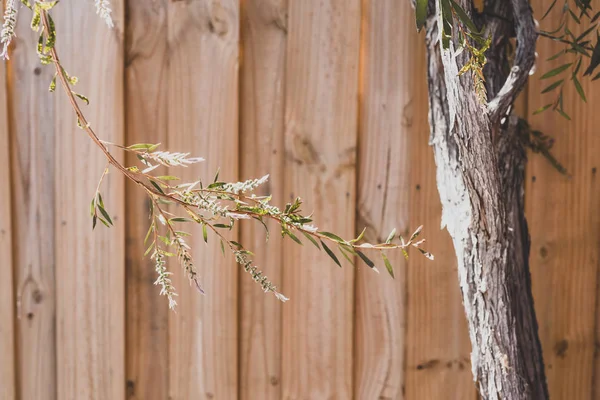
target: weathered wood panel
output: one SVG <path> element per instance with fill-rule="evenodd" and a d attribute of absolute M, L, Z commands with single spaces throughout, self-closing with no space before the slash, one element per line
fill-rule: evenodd
<path fill-rule="evenodd" d="M 165 297 L 159 296 L 159 288 L 153 284 L 157 277 L 151 257 L 141 257 L 145 250 L 144 239 L 149 222 L 148 195 L 127 181 L 126 188 L 126 219 L 127 311 L 127 399 L 163 400 L 168 398 L 168 304 Z M 167 30 L 167 12 L 168 2 L 163 0 L 150 2 L 142 0 L 126 2 L 128 19 L 126 25 L 125 48 L 125 64 L 126 144 L 143 143 L 162 143 L 163 149 L 169 148 L 167 133 L 168 106 L 167 101 L 168 69 Z M 137 158 L 132 154 L 127 160 L 128 165 L 139 165 Z"/>
<path fill-rule="evenodd" d="M 124 178 L 118 173 L 111 173 L 105 179 L 101 187 L 104 203 L 116 226 L 109 229 L 99 225 L 93 232 L 88 208 L 106 161 L 103 154 L 76 124 L 76 118 L 64 94 L 57 90 L 55 94 L 55 135 L 47 138 L 56 155 L 54 188 L 56 197 L 54 226 L 56 262 L 57 358 L 57 399 L 123 399 L 125 391 L 125 352 L 125 295 L 124 235 L 125 227 L 124 202 Z M 86 1 L 65 5 L 60 4 L 54 11 L 58 34 L 57 46 L 66 70 L 79 76 L 78 90 L 92 98 L 91 106 L 83 106 L 89 121 L 102 139 L 120 144 L 124 141 L 123 100 L 123 1 L 111 1 L 116 29 L 111 32 Z M 33 97 L 46 96 L 41 87 Z M 121 161 L 123 155 L 115 149 Z M 43 80 L 44 88 L 49 80 Z"/>
<path fill-rule="evenodd" d="M 10 148 L 9 141 L 8 104 L 6 90 L 6 74 L 5 63 L 0 61 L 0 160 L 3 160 L 3 166 L 0 171 L 0 252 L 3 256 L 3 265 L 0 269 L 0 352 L 3 356 L 0 360 L 0 399 L 13 399 L 16 395 L 16 378 L 15 374 L 16 368 L 15 352 L 14 315 L 15 306 L 13 290 L 12 227 L 11 204 L 11 182 L 10 173 L 11 169 L 9 152 Z M 3 8 L 0 4 L 0 12 Z"/>
<path fill-rule="evenodd" d="M 407 309 L 406 362 L 405 366 L 406 382 L 406 399 L 477 399 L 477 394 L 471 373 L 470 360 L 471 346 L 469 340 L 466 319 L 459 290 L 457 266 L 453 244 L 446 228 L 440 229 L 442 210 L 437 188 L 435 164 L 432 149 L 428 141 L 429 136 L 427 86 L 425 55 L 421 37 L 412 51 L 414 68 L 411 74 L 413 93 L 412 101 L 404 109 L 405 120 L 411 126 L 410 149 L 410 167 L 411 185 L 410 214 L 411 230 L 422 223 L 424 227 L 423 237 L 428 239 L 424 247 L 435 255 L 435 261 L 428 260 L 416 251 L 412 252 L 408 263 L 407 278 Z"/>
<path fill-rule="evenodd" d="M 288 35 L 285 86 L 286 98 L 285 125 L 285 195 L 288 201 L 299 195 L 305 199 L 304 211 L 314 210 L 319 227 L 348 237 L 354 235 L 357 121 L 357 101 L 360 25 L 360 0 L 320 2 L 311 0 L 289 2 Z M 291 241 L 286 241 L 284 248 L 284 277 L 282 291 L 291 298 L 283 308 L 283 337 L 282 372 L 283 398 L 347 399 L 352 397 L 354 271 L 350 264 L 340 270 L 324 253 L 320 254 L 309 244 L 301 247 Z"/>
<path fill-rule="evenodd" d="M 20 397 L 24 400 L 37 399 L 56 400 L 56 365 L 55 274 L 55 229 L 56 213 L 55 190 L 55 151 L 58 144 L 54 110 L 55 96 L 48 93 L 48 86 L 54 72 L 52 67 L 41 67 L 36 51 L 37 35 L 30 29 L 27 19 L 28 10 L 21 13 L 21 23 L 17 25 L 17 35 L 9 64 L 10 80 L 9 89 L 10 111 L 13 214 L 15 218 L 12 230 L 15 269 L 16 325 L 17 363 L 16 372 Z M 80 205 L 84 213 L 89 203 L 87 199 Z M 68 121 L 75 122 L 72 116 Z"/>
<path fill-rule="evenodd" d="M 261 190 L 262 194 L 272 194 L 276 205 L 284 202 L 284 136 L 283 131 L 285 62 L 287 22 L 287 0 L 247 0 L 242 3 L 241 28 L 241 40 L 243 59 L 240 76 L 240 146 L 241 180 L 270 174 L 269 182 Z M 275 297 L 265 294 L 249 276 L 242 274 L 240 278 L 240 345 L 239 349 L 240 399 L 281 399 L 281 310 L 283 305 Z M 256 254 L 255 261 L 272 282 L 279 286 L 282 282 L 282 270 L 283 260 L 282 239 L 276 227 L 271 225 L 273 231 L 267 244 L 265 240 L 265 229 L 253 220 L 242 223 L 240 242 Z"/>
<path fill-rule="evenodd" d="M 539 59 L 537 72 L 530 81 L 529 94 L 529 119 L 533 127 L 557 139 L 553 152 L 569 171 L 571 178 L 560 175 L 547 160 L 537 154 L 530 154 L 526 191 L 527 213 L 532 241 L 531 250 L 531 266 L 535 303 L 546 366 L 550 395 L 554 399 L 590 398 L 594 387 L 598 385 L 594 375 L 597 349 L 597 325 L 598 272 L 600 256 L 600 213 L 600 182 L 598 178 L 600 139 L 597 133 L 600 117 L 597 110 L 600 99 L 597 83 L 584 78 L 581 82 L 587 95 L 587 104 L 581 100 L 570 81 L 565 85 L 563 104 L 573 120 L 569 122 L 555 112 L 549 111 L 531 117 L 531 112 L 556 98 L 557 92 L 541 95 L 541 90 L 552 82 L 538 79 L 542 74 L 567 61 L 566 59 L 549 62 L 544 61 L 565 46 L 542 38 L 538 42 Z M 541 23 L 543 29 L 555 28 L 559 23 L 559 14 L 555 13 Z M 551 2 L 547 0 L 539 0 L 532 3 L 539 19 Z"/>
<path fill-rule="evenodd" d="M 218 2 L 204 0 L 192 2 L 170 2 L 168 14 L 168 41 L 169 51 L 168 116 L 169 148 L 173 151 L 186 151 L 206 158 L 206 162 L 177 171 L 177 175 L 188 181 L 200 179 L 210 182 L 219 166 L 221 180 L 236 180 L 238 173 L 238 76 L 239 8 L 238 1 L 230 0 Z M 216 236 L 209 235 L 208 246 L 203 243 L 201 228 L 193 227 L 193 237 L 188 242 L 192 248 L 201 283 L 207 295 L 202 297 L 196 289 L 188 284 L 187 278 L 177 269 L 173 282 L 179 293 L 177 314 L 169 314 L 169 365 L 170 383 L 169 394 L 173 400 L 202 398 L 235 399 L 238 392 L 237 354 L 238 342 L 238 295 L 237 291 L 238 267 L 228 253 L 224 260 Z M 171 269 L 178 268 L 175 263 L 171 263 Z"/>
<path fill-rule="evenodd" d="M 414 110 L 412 87 L 411 83 L 414 59 L 405 57 L 415 41 L 409 2 L 362 0 L 363 18 L 361 49 L 361 85 L 359 153 L 359 173 L 357 199 L 357 229 L 367 228 L 365 239 L 373 243 L 383 243 L 393 228 L 403 233 L 409 230 L 410 168 L 410 130 L 406 114 L 407 106 Z M 380 274 L 361 266 L 356 271 L 356 284 L 355 397 L 367 399 L 403 399 L 406 322 L 406 272 L 407 264 L 401 253 L 393 250 L 387 255 L 395 269 L 395 280 L 389 276 L 383 264 L 379 262 Z"/>

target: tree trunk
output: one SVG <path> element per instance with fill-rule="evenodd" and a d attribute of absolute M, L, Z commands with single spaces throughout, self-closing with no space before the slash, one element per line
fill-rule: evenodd
<path fill-rule="evenodd" d="M 548 395 L 542 355 L 532 297 L 529 267 L 529 236 L 524 213 L 523 184 L 526 156 L 520 137 L 521 124 L 516 116 L 510 115 L 510 106 L 526 81 L 534 62 L 536 33 L 529 5 L 525 0 L 507 0 L 487 1 L 485 7 L 492 19 L 484 20 L 485 11 L 477 20 L 492 38 L 493 45 L 487 54 L 489 63 L 484 70 L 490 103 L 484 105 L 477 99 L 470 74 L 457 75 L 469 56 L 466 50 L 456 57 L 451 42 L 450 49 L 442 50 L 439 38 L 439 18 L 438 1 L 430 1 L 430 17 L 426 25 L 431 136 L 430 141 L 435 154 L 438 187 L 443 207 L 442 226 L 446 226 L 453 240 L 458 262 L 459 279 L 472 345 L 471 362 L 473 375 L 483 399 L 547 399 Z M 513 69 L 506 68 L 506 47 L 509 37 L 516 35 L 518 44 Z M 461 1 L 464 10 L 472 10 L 471 1 Z"/>

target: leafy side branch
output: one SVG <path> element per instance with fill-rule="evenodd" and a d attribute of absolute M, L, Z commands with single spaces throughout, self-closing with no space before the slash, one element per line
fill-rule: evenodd
<path fill-rule="evenodd" d="M 333 233 L 321 230 L 313 225 L 312 216 L 301 212 L 302 201 L 299 197 L 281 209 L 271 204 L 271 196 L 259 196 L 254 192 L 267 181 L 268 176 L 241 182 L 220 182 L 218 172 L 211 183 L 205 185 L 201 180 L 181 184 L 178 177 L 171 175 L 159 175 L 154 172 L 161 167 L 183 167 L 204 161 L 200 158 L 190 157 L 189 153 L 177 153 L 159 150 L 159 144 L 138 144 L 123 146 L 103 141 L 97 135 L 90 125 L 81 109 L 78 101 L 90 102 L 85 96 L 74 91 L 73 87 L 77 84 L 77 78 L 67 73 L 60 60 L 56 47 L 56 28 L 50 12 L 59 1 L 34 1 L 22 0 L 23 4 L 32 11 L 31 29 L 40 33 L 37 50 L 41 63 L 53 65 L 56 71 L 49 88 L 50 92 L 55 91 L 58 82 L 66 94 L 75 114 L 78 125 L 104 154 L 108 163 L 102 174 L 90 206 L 93 229 L 99 221 L 109 228 L 113 223 L 101 197 L 101 185 L 111 166 L 147 193 L 150 200 L 150 224 L 145 240 L 147 247 L 146 254 L 154 261 L 157 277 L 155 284 L 160 286 L 160 293 L 168 298 L 170 308 L 175 308 L 177 294 L 170 277 L 166 260 L 170 258 L 176 258 L 190 282 L 194 284 L 200 292 L 204 293 L 186 238 L 191 235 L 184 227 L 188 224 L 196 224 L 201 226 L 204 241 L 208 242 L 210 235 L 218 240 L 223 254 L 230 252 L 236 261 L 265 292 L 271 292 L 281 301 L 288 300 L 252 261 L 253 253 L 227 236 L 239 220 L 253 220 L 265 227 L 267 240 L 269 235 L 268 220 L 279 225 L 281 234 L 302 245 L 301 236 L 327 255 L 341 267 L 336 251 L 351 263 L 359 259 L 371 268 L 377 270 L 375 263 L 365 252 L 378 252 L 389 274 L 393 276 L 393 268 L 384 251 L 399 250 L 408 258 L 407 249 L 412 246 L 428 258 L 433 259 L 432 255 L 421 248 L 424 239 L 418 240 L 421 230 L 420 226 L 407 241 L 392 231 L 383 243 L 374 244 L 362 242 L 364 231 L 356 238 L 347 240 Z M 125 166 L 118 161 L 109 150 L 109 146 L 135 154 L 139 161 L 139 165 Z M 108 0 L 95 0 L 97 13 L 112 27 Z M 181 214 L 174 214 L 166 209 L 166 205 L 175 205 L 169 210 L 177 210 Z M 9 19 L 14 26 L 16 11 Z M 2 43 L 9 41 L 2 31 Z"/>

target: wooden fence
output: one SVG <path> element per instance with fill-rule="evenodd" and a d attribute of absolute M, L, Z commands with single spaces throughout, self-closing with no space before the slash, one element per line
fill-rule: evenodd
<path fill-rule="evenodd" d="M 394 255 L 396 280 L 364 268 L 338 268 L 316 250 L 291 244 L 275 235 L 265 245 L 263 228 L 247 225 L 238 232 L 243 242 L 257 250 L 257 262 L 291 300 L 284 305 L 264 293 L 213 243 L 206 246 L 197 231 L 192 246 L 207 294 L 200 297 L 177 272 L 174 283 L 180 292 L 178 313 L 169 312 L 164 298 L 158 296 L 153 267 L 142 255 L 148 213 L 144 195 L 115 172 L 108 176 L 103 194 L 116 226 L 92 230 L 87 207 L 104 164 L 103 156 L 77 126 L 64 94 L 46 92 L 54 71 L 38 64 L 35 38 L 24 11 L 8 65 L 0 64 L 0 255 L 0 398 L 29 400 L 102 399 L 477 399 L 469 364 L 470 347 L 458 289 L 454 253 L 447 232 L 439 230 L 441 213 L 432 154 L 428 146 L 427 99 L 423 38 L 416 34 L 409 1 L 391 0 L 112 0 L 116 27 L 111 33 L 94 13 L 91 0 L 57 5 L 58 47 L 66 68 L 81 79 L 77 89 L 92 98 L 86 114 L 103 139 L 118 143 L 159 142 L 172 151 L 188 151 L 208 158 L 200 167 L 184 169 L 184 178 L 211 177 L 219 166 L 222 177 L 231 180 L 272 174 L 268 188 L 280 204 L 300 194 L 321 226 L 349 237 L 366 226 L 369 240 L 379 240 L 395 226 L 406 233 L 422 223 L 436 262 Z M 531 118 L 532 125 L 557 138 L 556 154 L 573 176 L 561 177 L 541 156 L 531 155 L 527 176 L 527 214 L 531 230 L 533 283 L 551 393 L 554 399 L 600 399 L 599 336 L 600 168 L 600 90 L 586 81 L 587 105 L 569 88 L 564 97 L 574 121 L 568 122 L 551 113 Z M 536 74 L 519 108 L 527 114 L 544 103 Z M 560 44 L 540 41 L 540 61 L 554 53 Z M 551 0 L 535 0 L 532 4 L 538 14 Z"/>

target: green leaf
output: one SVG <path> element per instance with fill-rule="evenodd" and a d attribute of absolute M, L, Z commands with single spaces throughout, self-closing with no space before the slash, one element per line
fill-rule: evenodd
<path fill-rule="evenodd" d="M 434 256 L 430 253 L 420 248 L 417 248 L 425 257 L 431 260 L 434 260 Z"/>
<path fill-rule="evenodd" d="M 576 76 L 573 76 L 573 82 L 576 89 L 579 95 L 585 103 L 586 102 L 587 102 L 585 94 L 583 89 L 579 81 Z"/>
<path fill-rule="evenodd" d="M 396 278 L 394 276 L 393 268 L 385 253 L 381 253 L 385 265 L 388 272 L 391 276 L 392 278 Z"/>
<path fill-rule="evenodd" d="M 109 215 L 106 211 L 103 206 L 98 205 L 98 209 L 103 216 L 110 225 L 113 225 L 113 223 Z M 103 221 L 101 217 L 100 219 L 102 221 Z M 108 224 L 105 225 L 109 226 Z"/>
<path fill-rule="evenodd" d="M 225 251 L 223 241 L 222 239 L 220 242 L 220 245 L 223 256 L 225 256 Z"/>
<path fill-rule="evenodd" d="M 50 50 L 54 48 L 56 41 L 56 31 L 55 24 L 50 14 L 47 14 L 49 27 L 49 30 L 47 38 L 45 47 L 44 48 L 44 53 L 48 53 Z M 45 3 L 43 4 L 47 4 L 49 3 Z"/>
<path fill-rule="evenodd" d="M 140 143 L 138 144 L 134 144 L 130 146 L 127 147 L 127 149 L 132 150 L 146 150 L 151 151 L 157 148 L 160 144 L 152 144 L 144 143 Z"/>
<path fill-rule="evenodd" d="M 546 18 L 547 16 L 551 11 L 554 7 L 557 2 L 557 0 L 554 0 L 549 7 L 545 13 L 542 18 L 542 20 Z"/>
<path fill-rule="evenodd" d="M 41 21 L 41 13 L 40 8 L 38 3 L 36 3 L 33 10 L 33 14 L 30 26 L 33 31 L 38 32 L 39 30 L 40 25 Z"/>
<path fill-rule="evenodd" d="M 353 255 L 349 253 L 344 248 L 342 245 L 338 245 L 338 247 L 341 253 L 346 259 L 350 264 L 354 266 L 355 264 L 354 260 L 349 256 Z"/>
<path fill-rule="evenodd" d="M 415 9 L 416 26 L 418 31 L 420 31 L 424 25 L 426 21 L 427 17 L 427 12 L 429 0 L 416 0 Z"/>
<path fill-rule="evenodd" d="M 73 91 L 72 92 L 73 94 L 80 99 L 87 105 L 89 105 L 89 99 L 85 96 Z"/>
<path fill-rule="evenodd" d="M 470 31 L 474 33 L 478 33 L 478 30 L 476 26 L 472 21 L 465 11 L 459 4 L 452 0 L 451 1 L 451 3 L 454 10 L 459 19 L 464 25 L 468 27 Z"/>
<path fill-rule="evenodd" d="M 542 94 L 547 93 L 555 89 L 561 85 L 564 81 L 564 79 L 562 79 L 560 80 L 555 82 L 550 85 L 541 91 Z"/>
<path fill-rule="evenodd" d="M 149 181 L 154 187 L 158 192 L 164 195 L 165 194 L 163 190 L 157 183 L 152 180 L 149 180 Z"/>
<path fill-rule="evenodd" d="M 303 245 L 303 244 L 298 238 L 295 234 L 288 230 L 285 230 L 284 233 L 290 237 L 293 240 L 297 243 L 301 245 Z"/>
<path fill-rule="evenodd" d="M 189 218 L 183 217 L 174 217 L 169 220 L 169 222 L 197 222 L 194 220 Z"/>
<path fill-rule="evenodd" d="M 105 220 L 103 218 L 99 217 L 98 219 L 107 227 L 110 228 L 110 227 L 109 223 Z"/>
<path fill-rule="evenodd" d="M 326 253 L 328 254 L 330 258 L 332 258 L 335 263 L 341 268 L 342 266 L 340 263 L 338 258 L 337 257 L 325 243 L 321 240 L 321 244 Z"/>
<path fill-rule="evenodd" d="M 536 115 L 541 113 L 549 108 L 554 104 L 551 103 L 549 104 L 547 104 L 537 109 L 533 112 L 533 115 Z"/>
<path fill-rule="evenodd" d="M 55 1 L 37 2 L 36 1 L 36 6 L 41 8 L 41 9 L 45 11 L 49 11 L 60 1 L 58 0 L 53 0 Z"/>
<path fill-rule="evenodd" d="M 150 224 L 150 225 L 144 240 L 144 244 L 146 244 L 150 236 L 154 229 L 154 223 Z"/>
<path fill-rule="evenodd" d="M 205 242 L 206 243 L 207 243 L 208 237 L 207 229 L 206 224 L 202 224 L 203 238 Z"/>
<path fill-rule="evenodd" d="M 366 227 L 365 227 L 358 236 L 357 238 L 350 240 L 350 243 L 355 243 L 361 240 L 364 236 L 366 229 Z"/>
<path fill-rule="evenodd" d="M 155 178 L 165 181 L 170 181 L 179 180 L 181 179 L 175 176 L 158 176 Z"/>
<path fill-rule="evenodd" d="M 143 255 L 144 257 L 148 255 L 150 251 L 154 248 L 155 244 L 156 243 L 152 243 L 146 250 Z"/>
<path fill-rule="evenodd" d="M 391 243 L 394 238 L 396 233 L 396 229 L 394 228 L 387 238 L 385 243 L 387 244 Z"/>
<path fill-rule="evenodd" d="M 218 168 L 214 178 L 213 183 L 217 182 L 219 176 L 220 170 L 220 168 Z"/>
<path fill-rule="evenodd" d="M 556 111 L 564 118 L 570 121 L 571 119 L 571 117 L 561 109 L 557 108 Z"/>
<path fill-rule="evenodd" d="M 224 228 L 229 229 L 232 227 L 229 225 L 218 223 L 219 224 L 214 224 L 213 227 L 218 228 Z"/>
<path fill-rule="evenodd" d="M 363 260 L 363 262 L 371 268 L 374 268 L 375 266 L 375 265 L 372 260 L 371 260 L 363 253 L 359 251 L 357 251 L 357 255 Z"/>
<path fill-rule="evenodd" d="M 49 88 L 49 92 L 53 93 L 56 89 L 56 81 L 57 75 L 56 73 L 51 81 Z"/>
<path fill-rule="evenodd" d="M 21 0 L 21 3 L 27 7 L 27 8 L 32 9 L 32 5 L 30 4 L 28 0 Z"/>
<path fill-rule="evenodd" d="M 345 243 L 345 240 L 334 234 L 329 232 L 321 231 L 319 233 L 339 243 Z"/>
<path fill-rule="evenodd" d="M 320 250 L 322 250 L 321 249 L 317 241 L 309 234 L 307 232 L 301 231 L 306 238 L 316 247 Z"/>
<path fill-rule="evenodd" d="M 571 63 L 566 63 L 542 75 L 540 79 L 545 79 L 553 77 L 563 72 L 567 69 L 573 64 Z"/>
<path fill-rule="evenodd" d="M 93 215 L 93 227 L 92 229 L 94 230 L 96 226 L 97 220 L 97 216 L 95 215 Z"/>
<path fill-rule="evenodd" d="M 556 59 L 562 55 L 565 54 L 565 49 L 561 50 L 557 53 L 547 59 L 546 61 L 552 61 Z"/>

